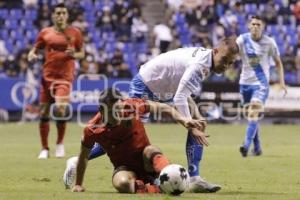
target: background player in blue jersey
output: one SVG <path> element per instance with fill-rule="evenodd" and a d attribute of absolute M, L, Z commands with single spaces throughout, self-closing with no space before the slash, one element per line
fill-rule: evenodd
<path fill-rule="evenodd" d="M 242 102 L 246 107 L 247 111 L 248 127 L 247 127 L 245 140 L 243 144 L 240 148 L 240 152 L 244 158 L 247 156 L 250 145 L 253 141 L 254 147 L 252 153 L 256 156 L 262 155 L 262 150 L 259 137 L 259 115 L 263 110 L 264 104 L 268 96 L 269 90 L 270 60 L 273 59 L 278 70 L 279 76 L 280 88 L 284 90 L 285 94 L 287 92 L 284 79 L 284 72 L 277 45 L 273 39 L 263 33 L 265 26 L 264 20 L 258 16 L 254 16 L 250 19 L 248 27 L 250 31 L 249 33 L 241 34 L 237 39 L 237 43 L 239 47 L 242 61 L 242 70 L 239 83 L 240 85 L 240 92 L 242 95 Z"/>

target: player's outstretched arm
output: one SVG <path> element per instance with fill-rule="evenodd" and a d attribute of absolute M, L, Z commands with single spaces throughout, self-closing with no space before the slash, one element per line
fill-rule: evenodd
<path fill-rule="evenodd" d="M 287 93 L 287 89 L 285 83 L 284 76 L 284 72 L 283 65 L 279 56 L 276 56 L 274 59 L 276 67 L 277 67 L 279 75 L 279 81 L 280 87 L 283 91 L 284 89 L 284 97 Z"/>
<path fill-rule="evenodd" d="M 202 123 L 204 122 L 201 120 L 197 120 L 188 118 L 184 116 L 180 113 L 174 108 L 166 104 L 162 103 L 155 102 L 151 101 L 148 100 L 147 102 L 150 107 L 150 112 L 154 114 L 158 114 L 165 113 L 172 117 L 175 120 L 179 123 L 183 125 L 184 127 L 188 129 L 193 128 L 198 128 L 203 127 Z"/>
<path fill-rule="evenodd" d="M 193 136 L 198 143 L 203 145 L 208 146 L 208 142 L 206 138 L 206 134 L 202 131 L 203 129 L 203 121 L 202 119 L 198 120 L 185 117 L 174 108 L 166 104 L 151 101 L 147 101 L 147 102 L 150 107 L 150 112 L 154 114 L 162 113 L 166 113 L 169 115 L 179 123 L 181 124 L 188 129 L 191 129 Z"/>
<path fill-rule="evenodd" d="M 82 145 L 81 146 L 81 150 L 78 158 L 78 162 L 76 170 L 76 175 L 77 173 L 75 185 L 72 189 L 72 192 L 84 192 L 85 190 L 85 189 L 82 185 L 86 168 L 87 166 L 88 160 L 88 156 L 90 152 L 90 149 Z"/>
<path fill-rule="evenodd" d="M 29 62 L 36 61 L 38 58 L 38 49 L 35 47 L 33 47 L 28 54 L 27 58 Z"/>

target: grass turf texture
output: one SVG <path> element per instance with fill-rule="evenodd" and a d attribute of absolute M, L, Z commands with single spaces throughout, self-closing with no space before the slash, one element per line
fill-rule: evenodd
<path fill-rule="evenodd" d="M 13 124 L 0 125 L 0 200 L 48 200 L 52 199 L 67 200 L 87 199 L 92 200 L 111 200 L 118 199 L 122 200 L 149 199 L 194 199 L 217 200 L 246 200 L 260 199 L 265 200 L 274 199 L 287 200 L 291 199 L 300 200 L 300 141 L 299 126 L 281 125 L 265 125 L 261 126 L 262 133 L 261 137 L 263 146 L 263 156 L 242 158 L 237 150 L 244 136 L 245 125 L 209 125 L 207 131 L 210 135 L 210 145 L 205 151 L 201 169 L 201 175 L 208 180 L 222 185 L 222 190 L 215 194 L 197 194 L 185 193 L 177 198 L 165 195 L 133 195 L 116 193 L 111 183 L 112 166 L 106 156 L 90 161 L 86 174 L 84 184 L 87 190 L 85 193 L 72 193 L 64 188 L 61 179 L 65 166 L 65 161 L 69 156 L 78 155 L 82 128 L 74 123 L 69 123 L 65 140 L 67 155 L 66 159 L 58 159 L 54 157 L 56 131 L 52 122 L 49 144 L 50 143 L 51 158 L 47 160 L 38 160 L 37 156 L 40 150 L 38 128 L 38 123 L 26 123 L 21 125 Z M 171 124 L 167 125 L 155 124 L 146 126 L 152 144 L 159 146 L 172 162 L 186 166 L 184 150 L 186 137 L 185 130 L 178 125 Z"/>

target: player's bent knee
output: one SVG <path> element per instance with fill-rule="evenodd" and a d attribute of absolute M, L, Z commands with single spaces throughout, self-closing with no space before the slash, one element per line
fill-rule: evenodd
<path fill-rule="evenodd" d="M 264 111 L 264 107 L 262 103 L 260 102 L 251 102 L 251 103 L 248 108 L 248 120 L 255 120 L 255 121 L 259 119 L 260 113 L 261 115 Z"/>
<path fill-rule="evenodd" d="M 66 105 L 62 105 L 60 104 L 55 106 L 55 111 L 56 115 L 61 117 L 65 115 L 67 105 L 66 107 Z"/>
<path fill-rule="evenodd" d="M 120 171 L 115 174 L 114 174 L 112 182 L 114 187 L 118 192 L 123 193 L 135 193 L 135 184 L 136 176 L 134 172 L 130 171 Z"/>
<path fill-rule="evenodd" d="M 49 116 L 49 114 L 50 104 L 44 103 L 42 104 L 40 104 L 40 109 L 39 107 L 40 111 L 40 117 L 43 118 L 48 118 Z"/>
<path fill-rule="evenodd" d="M 60 104 L 61 103 L 57 104 L 54 104 L 51 110 L 52 111 L 51 113 L 54 119 L 59 120 L 66 120 L 70 118 L 71 110 L 70 105 L 68 103 L 64 103 Z"/>
<path fill-rule="evenodd" d="M 161 150 L 158 147 L 150 145 L 146 147 L 143 152 L 144 168 L 147 172 L 153 172 L 155 171 L 153 167 L 153 159 L 156 155 L 161 154 L 162 154 Z"/>
<path fill-rule="evenodd" d="M 146 147 L 145 148 L 143 152 L 144 158 L 148 159 L 149 161 L 153 156 L 153 154 L 161 154 L 161 150 L 157 147 L 152 145 L 150 145 Z"/>

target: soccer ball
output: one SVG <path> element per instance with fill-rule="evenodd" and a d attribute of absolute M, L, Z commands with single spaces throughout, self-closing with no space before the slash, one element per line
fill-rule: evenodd
<path fill-rule="evenodd" d="M 163 193 L 165 193 L 173 195 L 179 195 L 185 191 L 188 187 L 189 183 L 189 176 L 186 169 L 182 166 L 177 164 L 173 164 L 166 166 L 160 173 L 159 177 L 160 187 Z"/>

